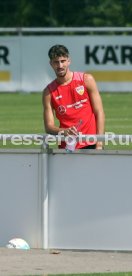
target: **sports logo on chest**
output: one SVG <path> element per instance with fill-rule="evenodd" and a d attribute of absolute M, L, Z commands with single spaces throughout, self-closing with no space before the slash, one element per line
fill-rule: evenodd
<path fill-rule="evenodd" d="M 75 88 L 76 92 L 80 95 L 83 95 L 84 93 L 84 86 L 82 85 L 80 86 L 79 86 Z"/>
<path fill-rule="evenodd" d="M 59 105 L 57 109 L 58 113 L 61 115 L 65 114 L 66 112 L 66 107 L 62 105 Z"/>

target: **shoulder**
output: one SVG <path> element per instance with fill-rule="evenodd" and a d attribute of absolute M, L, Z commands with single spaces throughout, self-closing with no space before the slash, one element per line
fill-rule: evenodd
<path fill-rule="evenodd" d="M 73 72 L 73 80 L 82 80 L 83 82 L 84 77 L 84 73 L 82 72 L 78 72 L 80 71 L 76 72 Z"/>
<path fill-rule="evenodd" d="M 48 86 L 47 86 L 43 89 L 42 93 L 43 97 L 44 97 L 50 94 L 50 92 Z"/>
<path fill-rule="evenodd" d="M 74 79 L 76 80 L 80 80 L 84 81 L 85 84 L 89 84 L 93 82 L 95 82 L 95 80 L 93 76 L 89 73 L 83 72 L 81 72 L 77 71 L 79 72 L 74 72 Z"/>
<path fill-rule="evenodd" d="M 92 74 L 88 73 L 84 73 L 84 80 L 87 81 L 95 81 L 95 80 Z"/>
<path fill-rule="evenodd" d="M 57 80 L 54 80 L 51 82 L 44 88 L 43 93 L 45 95 L 49 94 L 55 89 L 56 89 L 57 84 L 56 81 Z"/>
<path fill-rule="evenodd" d="M 43 105 L 44 105 L 49 102 L 50 102 L 51 98 L 51 94 L 48 88 L 48 86 L 44 88 L 42 92 L 42 101 Z"/>
<path fill-rule="evenodd" d="M 84 82 L 87 88 L 89 88 L 89 89 L 96 86 L 96 82 L 92 74 L 88 73 L 84 73 Z"/>
<path fill-rule="evenodd" d="M 55 89 L 56 90 L 58 83 L 57 85 L 56 79 L 54 80 L 47 85 L 47 88 L 50 90 L 48 91 L 52 93 Z"/>

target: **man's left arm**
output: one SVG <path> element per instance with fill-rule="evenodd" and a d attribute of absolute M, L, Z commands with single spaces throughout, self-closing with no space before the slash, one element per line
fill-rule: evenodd
<path fill-rule="evenodd" d="M 95 116 L 96 122 L 96 134 L 100 135 L 104 134 L 105 120 L 105 116 L 103 108 L 102 100 L 99 92 L 95 81 L 92 75 L 90 74 L 85 74 L 84 77 L 84 81 L 87 88 L 91 103 Z M 103 143 L 102 141 L 98 141 L 96 144 L 96 149 L 103 149 Z"/>

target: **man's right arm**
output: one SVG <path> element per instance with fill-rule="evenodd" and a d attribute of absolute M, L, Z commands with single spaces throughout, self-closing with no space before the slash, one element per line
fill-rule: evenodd
<path fill-rule="evenodd" d="M 51 95 L 47 87 L 46 87 L 43 92 L 42 103 L 43 101 L 43 117 L 44 121 L 45 131 L 50 134 L 56 135 L 60 132 L 64 133 L 64 136 L 71 135 L 77 135 L 78 133 L 75 127 L 73 126 L 72 126 L 69 128 L 59 128 L 59 127 L 55 125 L 54 115 L 52 106 L 51 101 Z"/>
<path fill-rule="evenodd" d="M 46 132 L 54 135 L 57 135 L 59 131 L 63 131 L 65 129 L 62 129 L 56 126 L 55 123 L 54 117 L 53 110 L 51 102 L 51 95 L 47 87 L 46 87 L 43 92 L 42 103 L 43 101 L 43 117 L 45 129 Z"/>

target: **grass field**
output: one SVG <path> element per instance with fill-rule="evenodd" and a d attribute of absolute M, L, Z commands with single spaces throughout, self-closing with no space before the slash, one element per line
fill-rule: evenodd
<path fill-rule="evenodd" d="M 113 273 L 115 272 L 111 273 L 113 272 L 108 272 L 104 273 L 89 273 L 75 274 L 59 274 L 57 275 L 56 276 L 68 276 L 66 275 L 71 276 L 132 276 L 132 272 L 119 272 Z M 55 276 L 55 275 L 55 273 L 54 275 L 52 274 L 48 275 L 51 276 Z"/>
<path fill-rule="evenodd" d="M 15 133 L 44 133 L 43 121 L 42 98 L 41 93 L 0 93 L 0 134 Z M 106 118 L 106 123 L 105 132 L 113 132 L 116 134 L 132 134 L 132 93 L 101 93 L 101 95 L 103 102 Z M 128 146 L 122 146 L 120 145 L 114 146 L 110 143 L 109 145 L 104 148 L 109 149 L 123 149 L 127 150 L 132 149 L 132 143 Z"/>
<path fill-rule="evenodd" d="M 108 272 L 104 273 L 89 273 L 73 274 L 49 274 L 45 276 L 132 276 L 132 272 L 117 272 L 115 273 Z M 43 276 L 45 275 L 40 275 L 41 274 L 37 275 L 33 275 L 36 276 Z M 26 275 L 29 276 L 33 276 L 31 275 Z"/>

